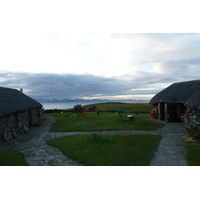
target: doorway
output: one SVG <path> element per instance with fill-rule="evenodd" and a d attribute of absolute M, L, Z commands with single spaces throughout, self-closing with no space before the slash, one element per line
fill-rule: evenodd
<path fill-rule="evenodd" d="M 160 103 L 160 120 L 163 120 L 164 122 L 165 118 L 165 103 Z"/>

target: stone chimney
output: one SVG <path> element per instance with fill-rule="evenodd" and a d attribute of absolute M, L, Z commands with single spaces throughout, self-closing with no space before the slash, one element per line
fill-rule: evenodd
<path fill-rule="evenodd" d="M 23 92 L 23 88 L 20 88 L 20 92 L 24 93 Z"/>

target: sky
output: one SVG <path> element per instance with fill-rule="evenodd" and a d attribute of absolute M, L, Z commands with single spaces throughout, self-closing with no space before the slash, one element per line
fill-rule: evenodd
<path fill-rule="evenodd" d="M 0 36 L 0 87 L 23 88 L 24 93 L 35 99 L 72 98 L 121 100 L 136 99 L 149 100 L 160 91 L 175 82 L 199 79 L 198 71 L 200 64 L 200 35 L 197 27 L 199 16 L 198 6 L 195 6 L 195 1 L 191 0 L 189 4 L 181 0 L 181 10 L 179 1 L 168 1 L 164 4 L 156 0 L 149 1 L 143 0 L 137 3 L 128 0 L 118 1 L 76 1 L 68 2 L 60 0 L 54 1 L 34 1 L 34 3 L 20 0 L 18 1 L 5 1 L 0 3 L 0 25 L 1 29 Z"/>
<path fill-rule="evenodd" d="M 25 94 L 37 99 L 40 98 L 62 98 L 107 99 L 113 100 L 124 99 L 122 100 L 135 99 L 149 100 L 157 93 L 174 82 L 178 82 L 199 79 L 200 59 L 200 34 L 178 33 L 96 33 L 70 33 L 18 34 L 12 33 L 1 35 L 0 42 L 1 43 L 0 50 L 1 57 L 0 62 L 0 87 L 23 88 Z"/>
<path fill-rule="evenodd" d="M 0 43 L 1 43 L 0 50 L 1 57 L 0 62 L 0 87 L 23 88 L 25 94 L 37 99 L 40 98 L 62 98 L 107 99 L 113 100 L 124 99 L 122 100 L 135 99 L 149 100 L 157 93 L 174 82 L 178 82 L 199 79 L 200 59 L 200 34 L 154 33 L 71 33 L 67 33 L 23 34 L 1 34 Z"/>

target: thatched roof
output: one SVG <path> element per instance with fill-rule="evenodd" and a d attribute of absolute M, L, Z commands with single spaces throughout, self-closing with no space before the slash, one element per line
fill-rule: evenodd
<path fill-rule="evenodd" d="M 191 108 L 197 109 L 200 110 L 200 91 L 198 92 L 197 92 L 190 97 L 185 103 L 185 106 Z"/>
<path fill-rule="evenodd" d="M 16 112 L 23 111 L 33 108 L 39 107 L 43 107 L 42 106 L 40 103 L 33 99 L 21 92 L 16 89 L 12 89 L 8 88 L 0 87 L 0 116 L 2 116 L 2 115 Z"/>
<path fill-rule="evenodd" d="M 184 103 L 194 94 L 199 91 L 200 91 L 200 80 L 195 80 L 193 81 L 189 81 L 185 82 L 175 83 L 171 85 L 157 94 L 151 99 L 150 104 L 156 104 L 160 102 L 168 103 L 169 104 Z"/>

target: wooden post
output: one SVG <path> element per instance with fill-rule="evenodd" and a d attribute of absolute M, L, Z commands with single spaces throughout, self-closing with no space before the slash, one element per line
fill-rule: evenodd
<path fill-rule="evenodd" d="M 161 120 L 161 105 L 162 104 L 158 103 L 158 120 Z"/>
<path fill-rule="evenodd" d="M 165 114 L 164 119 L 167 123 L 168 119 L 168 105 L 169 104 L 165 103 Z"/>

